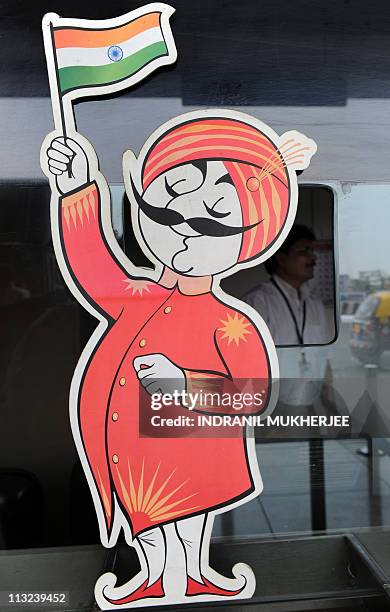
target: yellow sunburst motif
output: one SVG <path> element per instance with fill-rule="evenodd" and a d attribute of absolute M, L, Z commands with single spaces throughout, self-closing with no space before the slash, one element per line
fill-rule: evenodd
<path fill-rule="evenodd" d="M 188 479 L 172 489 L 167 488 L 170 481 L 177 469 L 172 471 L 159 487 L 156 482 L 160 469 L 161 463 L 159 463 L 149 483 L 146 483 L 144 478 L 145 468 L 145 460 L 142 461 L 142 466 L 138 485 L 135 484 L 135 480 L 128 459 L 128 487 L 124 482 L 117 464 L 116 468 L 124 502 L 130 514 L 139 513 L 145 514 L 151 522 L 161 522 L 195 510 L 200 506 L 185 507 L 178 508 L 188 500 L 196 495 L 196 493 L 183 497 L 177 498 L 176 493 L 186 485 L 189 481 Z M 176 496 L 171 503 L 166 503 L 174 496 Z"/>
<path fill-rule="evenodd" d="M 149 286 L 153 284 L 152 282 L 147 281 L 143 280 L 131 279 L 125 279 L 122 281 L 128 285 L 125 288 L 125 290 L 130 290 L 132 291 L 132 295 L 139 293 L 142 297 L 143 291 L 150 292 L 150 290 Z"/>
<path fill-rule="evenodd" d="M 246 329 L 252 325 L 244 319 L 246 318 L 241 316 L 236 312 L 233 317 L 227 312 L 227 320 L 221 320 L 223 327 L 217 329 L 225 334 L 221 337 L 223 339 L 227 338 L 229 346 L 234 341 L 237 347 L 242 339 L 245 343 L 247 340 L 245 336 L 252 333 L 252 332 Z"/>

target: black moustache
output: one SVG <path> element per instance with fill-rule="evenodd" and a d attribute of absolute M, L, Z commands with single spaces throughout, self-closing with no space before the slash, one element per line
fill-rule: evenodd
<path fill-rule="evenodd" d="M 149 218 L 155 222 L 165 226 L 173 226 L 185 223 L 192 229 L 200 234 L 215 237 L 220 237 L 231 236 L 241 234 L 257 226 L 262 220 L 253 224 L 239 227 L 222 224 L 212 219 L 201 217 L 196 217 L 187 219 L 180 213 L 172 209 L 156 207 L 147 203 L 138 192 L 131 177 L 132 190 L 138 205 L 144 214 Z"/>

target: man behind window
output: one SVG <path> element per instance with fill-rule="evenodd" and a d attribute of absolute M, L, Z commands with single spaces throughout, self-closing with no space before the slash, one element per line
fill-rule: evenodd
<path fill-rule="evenodd" d="M 322 301 L 311 294 L 305 283 L 313 278 L 316 261 L 316 257 L 313 250 L 315 237 L 312 231 L 304 225 L 294 225 L 280 250 L 264 265 L 271 277 L 269 281 L 261 284 L 242 298 L 262 316 L 269 328 L 278 350 L 281 381 L 279 399 L 279 412 L 305 415 L 314 413 L 314 404 L 319 398 L 326 368 L 327 352 L 326 347 L 313 347 L 305 348 L 304 345 L 321 345 L 329 343 L 333 338 L 333 332 Z M 303 346 L 301 350 L 294 350 L 285 346 Z M 295 431 L 296 436 L 303 432 Z"/>
<path fill-rule="evenodd" d="M 262 315 L 269 328 L 276 346 L 329 343 L 332 338 L 324 306 L 321 300 L 311 295 L 304 283 L 313 278 L 316 259 L 313 249 L 315 237 L 312 231 L 304 225 L 294 225 L 286 240 L 278 251 L 265 265 L 267 271 L 271 276 L 270 281 L 262 284 L 249 292 L 243 299 Z"/>

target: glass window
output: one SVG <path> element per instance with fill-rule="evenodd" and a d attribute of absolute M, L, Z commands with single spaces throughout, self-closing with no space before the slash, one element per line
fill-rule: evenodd
<path fill-rule="evenodd" d="M 332 190 L 322 186 L 312 186 L 300 185 L 298 208 L 294 224 L 285 242 L 275 254 L 263 264 L 239 272 L 222 281 L 221 285 L 226 292 L 245 301 L 261 315 L 267 324 L 277 346 L 285 347 L 290 346 L 325 345 L 334 341 L 336 333 L 336 309 L 334 249 L 334 196 Z"/>

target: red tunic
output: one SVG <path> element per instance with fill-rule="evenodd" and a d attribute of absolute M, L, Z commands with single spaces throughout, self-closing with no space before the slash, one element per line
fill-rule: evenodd
<path fill-rule="evenodd" d="M 197 295 L 184 295 L 178 288 L 168 289 L 149 280 L 131 278 L 112 253 L 103 233 L 100 220 L 100 199 L 96 185 L 92 184 L 78 192 L 63 198 L 60 228 L 65 257 L 72 276 L 85 296 L 108 320 L 107 331 L 100 340 L 85 370 L 79 392 L 78 419 L 82 441 L 101 501 L 109 534 L 113 524 L 115 506 L 113 498 L 115 494 L 134 534 L 168 522 L 228 505 L 253 491 L 254 486 L 247 455 L 244 428 L 239 428 L 240 436 L 223 438 L 148 438 L 139 436 L 139 402 L 140 384 L 133 366 L 133 359 L 142 354 L 162 353 L 185 372 L 189 384 L 201 376 L 224 380 L 229 384 L 232 379 L 269 379 L 268 357 L 259 332 L 247 316 L 226 305 L 210 292 Z M 259 412 L 259 407 L 248 407 L 244 413 Z M 190 414 L 182 407 L 183 414 Z"/>

